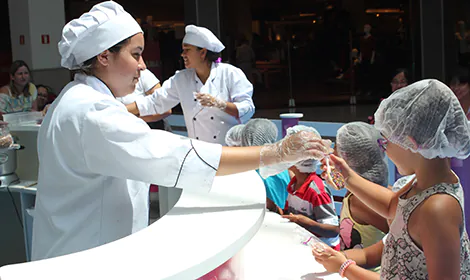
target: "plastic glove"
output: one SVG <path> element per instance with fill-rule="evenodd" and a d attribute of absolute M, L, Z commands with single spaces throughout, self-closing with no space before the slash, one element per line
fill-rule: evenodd
<path fill-rule="evenodd" d="M 320 160 L 322 159 L 327 155 L 333 152 L 331 148 L 331 140 L 326 140 L 318 139 L 318 136 L 311 132 L 306 131 L 302 131 L 288 136 L 276 143 L 264 146 L 261 150 L 260 157 L 260 175 L 264 178 L 277 174 L 285 170 L 303 160 L 311 159 Z"/>
<path fill-rule="evenodd" d="M 201 93 L 197 93 L 196 92 L 195 97 L 200 104 L 205 107 L 213 107 L 218 108 L 221 110 L 225 110 L 227 106 L 227 105 L 226 101 L 223 100 L 215 97 L 209 94 Z"/>

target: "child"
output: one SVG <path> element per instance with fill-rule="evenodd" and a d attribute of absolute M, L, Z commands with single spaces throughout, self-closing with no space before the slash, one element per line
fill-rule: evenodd
<path fill-rule="evenodd" d="M 345 125 L 338 130 L 336 138 L 336 150 L 339 156 L 344 159 L 349 166 L 362 177 L 383 187 L 388 187 L 388 168 L 385 158 L 384 152 L 379 146 L 377 141 L 381 138 L 379 132 L 371 125 L 361 122 L 354 122 Z M 341 250 L 346 250 L 356 248 L 363 248 L 368 247 L 382 240 L 385 235 L 384 232 L 388 232 L 388 225 L 386 220 L 374 211 L 369 208 L 350 192 L 348 192 L 343 200 L 343 205 L 340 217 L 340 228 Z M 373 267 L 373 271 L 379 271 L 379 267 Z"/>
<path fill-rule="evenodd" d="M 295 175 L 290 182 L 287 188 L 288 194 L 286 203 L 283 213 L 283 217 L 288 218 L 289 220 L 298 224 L 317 236 L 324 242 L 335 250 L 340 250 L 339 227 L 338 216 L 336 215 L 334 203 L 331 193 L 322 180 L 316 173 L 318 162 L 314 160 L 307 160 L 295 164 L 291 169 Z M 302 131 L 310 131 L 314 133 L 321 139 L 320 134 L 313 128 L 300 125 L 287 129 L 287 136 Z"/>
<path fill-rule="evenodd" d="M 387 99 L 382 102 L 375 115 L 376 127 L 381 133 L 383 138 L 378 141 L 389 157 L 396 165 L 401 175 L 416 174 L 416 178 L 396 193 L 385 188 L 381 188 L 359 176 L 341 159 L 334 156 L 329 156 L 346 179 L 348 189 L 367 205 L 384 217 L 393 221 L 386 239 L 382 257 L 380 279 L 470 279 L 470 245 L 465 226 L 463 191 L 458 177 L 451 171 L 449 157 L 466 158 L 470 153 L 470 127 L 458 100 L 449 88 L 437 80 L 423 80 L 395 92 Z M 378 279 L 377 274 L 362 269 L 344 256 L 326 248 L 324 252 L 312 251 L 317 261 L 324 265 L 327 270 L 337 272 L 351 280 L 358 279 Z"/>
<path fill-rule="evenodd" d="M 256 146 L 262 146 L 267 144 L 271 144 L 276 142 L 278 135 L 278 129 L 274 123 L 266 119 L 251 119 L 245 126 L 241 132 L 241 147 Z M 288 195 L 286 189 L 290 179 L 289 172 L 285 169 L 283 172 L 266 178 L 262 178 L 266 189 L 266 196 L 267 194 L 266 205 L 267 209 L 274 211 L 278 208 L 283 208 Z"/>
<path fill-rule="evenodd" d="M 245 125 L 243 124 L 238 124 L 240 125 L 236 125 L 231 128 L 230 128 L 225 137 L 225 142 L 227 146 L 232 147 L 241 147 L 241 144 L 242 132 Z"/>

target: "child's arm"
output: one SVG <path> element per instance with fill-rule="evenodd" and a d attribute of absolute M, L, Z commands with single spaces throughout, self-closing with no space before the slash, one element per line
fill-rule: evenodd
<path fill-rule="evenodd" d="M 387 233 L 389 229 L 388 225 L 387 220 L 365 205 L 361 200 L 354 196 L 350 196 L 349 201 L 350 213 L 354 220 L 359 223 L 365 225 L 370 225 L 376 228 L 385 233 Z"/>
<path fill-rule="evenodd" d="M 294 222 L 303 227 L 309 231 L 315 234 L 317 234 L 324 237 L 334 237 L 338 235 L 339 233 L 339 226 L 324 224 L 317 222 L 303 215 L 299 214 L 290 214 L 281 216 L 288 219 L 292 222 Z"/>
<path fill-rule="evenodd" d="M 460 238 L 460 227 L 463 223 L 462 212 L 460 205 L 453 197 L 443 194 L 432 195 L 422 205 L 418 207 L 419 211 L 416 217 L 411 216 L 408 226 L 412 235 L 415 228 L 417 235 L 421 242 L 421 247 L 425 255 L 429 278 L 431 280 L 460 279 L 460 251 L 461 247 Z M 414 226 L 410 223 L 416 223 Z"/>
<path fill-rule="evenodd" d="M 382 253 L 384 245 L 382 240 L 370 246 L 363 249 L 353 249 L 347 250 L 343 252 L 346 258 L 354 260 L 359 266 L 366 268 L 372 268 L 377 267 L 381 265 L 381 261 Z"/>
<path fill-rule="evenodd" d="M 268 198 L 266 198 L 266 207 L 269 211 L 282 215 L 284 214 L 284 211 L 271 200 Z"/>
<path fill-rule="evenodd" d="M 314 248 L 312 251 L 316 261 L 325 267 L 328 272 L 334 273 L 338 273 L 342 264 L 348 259 L 340 252 L 335 251 L 331 248 L 327 247 L 323 252 L 317 252 Z M 344 272 L 344 277 L 350 280 L 376 280 L 380 279 L 380 274 L 367 270 L 357 265 L 352 264 Z"/>
<path fill-rule="evenodd" d="M 401 195 L 406 187 L 399 192 L 395 193 L 388 189 L 364 179 L 356 173 L 348 166 L 344 160 L 331 154 L 329 157 L 333 162 L 336 168 L 340 170 L 346 181 L 347 188 L 365 204 L 386 219 L 394 219 L 399 195 Z M 326 165 L 322 167 L 326 172 Z M 330 184 L 334 184 L 333 182 L 329 182 Z"/>

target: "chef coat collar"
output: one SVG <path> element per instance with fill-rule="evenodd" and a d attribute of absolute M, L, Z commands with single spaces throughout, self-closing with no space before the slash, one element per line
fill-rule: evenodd
<path fill-rule="evenodd" d="M 206 83 L 209 81 L 213 82 L 217 75 L 217 63 L 212 62 L 211 69 L 209 77 L 206 82 Z M 199 77 L 198 77 L 196 72 L 194 68 L 194 77 L 196 81 L 196 82 L 200 81 Z"/>
<path fill-rule="evenodd" d="M 83 83 L 91 87 L 95 90 L 103 94 L 111 96 L 112 98 L 116 98 L 115 97 L 107 85 L 102 81 L 96 77 L 95 76 L 91 76 L 79 73 L 78 73 L 74 75 L 74 80 L 78 82 Z"/>

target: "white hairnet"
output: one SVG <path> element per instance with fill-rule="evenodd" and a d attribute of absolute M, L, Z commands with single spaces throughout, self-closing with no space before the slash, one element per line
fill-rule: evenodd
<path fill-rule="evenodd" d="M 242 146 L 262 146 L 266 144 L 271 144 L 277 141 L 278 131 L 276 125 L 268 119 L 253 119 L 248 121 L 245 126 L 242 132 Z"/>
<path fill-rule="evenodd" d="M 394 92 L 390 97 L 382 101 L 375 115 L 375 127 L 390 141 L 404 148 L 420 154 L 429 159 L 438 157 L 442 158 L 453 157 L 464 159 L 470 154 L 470 126 L 463 110 L 458 100 L 450 89 L 440 81 L 430 79 L 420 81 Z"/>
<path fill-rule="evenodd" d="M 295 166 L 301 173 L 311 173 L 315 172 L 318 166 L 319 161 L 313 159 L 309 159 L 297 163 Z M 321 135 L 319 133 L 315 128 L 302 125 L 296 125 L 296 126 L 288 128 L 285 135 L 289 135 L 294 134 L 301 131 L 305 131 L 312 132 L 317 136 L 318 136 L 318 139 L 321 139 Z"/>
<path fill-rule="evenodd" d="M 352 122 L 343 126 L 338 130 L 336 140 L 338 153 L 347 163 L 353 170 L 366 179 L 377 184 L 387 187 L 388 185 L 388 167 L 386 162 L 384 153 L 378 144 L 378 139 L 381 138 L 380 133 L 371 125 L 361 122 Z"/>
<path fill-rule="evenodd" d="M 226 145 L 234 147 L 232 146 L 238 147 L 242 145 L 242 133 L 245 126 L 244 124 L 240 124 L 232 127 L 227 133 L 225 139 Z"/>

